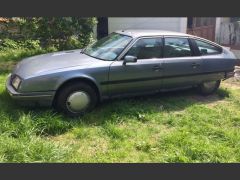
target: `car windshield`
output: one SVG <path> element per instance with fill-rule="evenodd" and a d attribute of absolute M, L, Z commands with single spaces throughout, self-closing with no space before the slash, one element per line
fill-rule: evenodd
<path fill-rule="evenodd" d="M 107 61 L 115 60 L 129 43 L 133 39 L 129 36 L 125 35 L 116 33 L 113 33 L 108 36 L 103 38 L 91 45 L 86 48 L 83 52 L 84 54 L 103 60 L 109 60 Z"/>

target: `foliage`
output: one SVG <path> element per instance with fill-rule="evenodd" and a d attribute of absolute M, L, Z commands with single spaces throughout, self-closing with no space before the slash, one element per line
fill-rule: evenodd
<path fill-rule="evenodd" d="M 0 51 L 12 50 L 21 49 L 41 49 L 40 42 L 39 40 L 31 40 L 19 41 L 15 41 L 11 39 L 5 38 L 7 39 L 3 39 L 0 43 Z"/>
<path fill-rule="evenodd" d="M 16 41 L 39 40 L 41 47 L 53 47 L 59 50 L 77 48 L 81 48 L 87 45 L 91 42 L 93 38 L 92 34 L 93 32 L 93 28 L 96 23 L 96 18 L 90 18 L 68 17 L 23 17 L 19 18 L 10 18 L 10 21 L 6 25 L 0 36 L 3 39 L 7 38 Z"/>
<path fill-rule="evenodd" d="M 18 61 L 23 59 L 23 58 L 36 55 L 50 52 L 55 51 L 57 49 L 50 47 L 46 49 L 39 48 L 41 49 L 5 49 L 0 52 L 0 63 L 10 62 L 14 61 L 15 64 Z M 1 70 L 1 66 L 0 68 Z"/>
<path fill-rule="evenodd" d="M 10 62 L 14 61 L 16 64 L 16 61 L 18 61 L 26 57 L 32 56 L 45 53 L 57 51 L 58 49 L 55 47 L 51 46 L 43 48 L 40 45 L 40 41 L 38 40 L 30 40 L 20 41 L 22 40 L 15 41 L 11 39 L 2 39 L 4 40 L 0 41 L 0 63 L 3 62 Z M 1 71 L 1 66 L 0 69 Z"/>

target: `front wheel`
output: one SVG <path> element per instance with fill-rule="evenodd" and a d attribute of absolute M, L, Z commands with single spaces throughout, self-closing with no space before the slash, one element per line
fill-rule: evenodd
<path fill-rule="evenodd" d="M 84 113 L 89 111 L 93 109 L 96 105 L 98 100 L 97 95 L 95 91 L 92 87 L 85 83 L 81 83 L 77 82 L 76 83 L 72 83 L 62 88 L 58 94 L 56 101 L 56 108 L 59 110 L 72 117 L 76 117 L 84 114 Z"/>
<path fill-rule="evenodd" d="M 199 92 L 203 95 L 209 95 L 215 92 L 217 92 L 215 91 L 219 88 L 220 84 L 221 81 L 219 80 L 215 81 L 204 82 L 198 86 L 198 88 Z"/>

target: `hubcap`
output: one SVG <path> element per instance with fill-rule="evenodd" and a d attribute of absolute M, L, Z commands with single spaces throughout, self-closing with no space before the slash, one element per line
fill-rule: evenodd
<path fill-rule="evenodd" d="M 76 113 L 80 112 L 86 109 L 90 102 L 90 100 L 89 96 L 86 92 L 82 91 L 79 91 L 75 92 L 69 95 L 69 96 L 66 103 L 67 107 L 69 110 L 70 111 Z"/>

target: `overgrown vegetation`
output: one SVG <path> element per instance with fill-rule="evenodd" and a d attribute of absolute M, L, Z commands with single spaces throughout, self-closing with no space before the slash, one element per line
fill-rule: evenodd
<path fill-rule="evenodd" d="M 5 23 L 3 27 L 0 32 L 0 63 L 3 63 L 3 61 L 14 61 L 30 56 L 51 52 L 56 51 L 72 49 L 80 48 L 84 47 L 93 41 L 93 28 L 96 23 L 96 18 L 88 18 L 66 17 L 54 17 L 50 18 L 40 17 L 22 17 L 20 18 L 9 18 L 9 21 Z"/>
<path fill-rule="evenodd" d="M 93 41 L 93 28 L 96 23 L 96 18 L 89 18 L 67 17 L 54 17 L 50 18 L 40 17 L 32 17 L 30 18 L 24 17 L 20 18 L 9 18 L 9 20 L 3 27 L 0 31 L 0 61 L 14 61 L 30 56 L 49 52 L 72 49 L 80 48 L 84 47 Z"/>
<path fill-rule="evenodd" d="M 30 48 L 29 46 L 35 48 L 39 46 L 39 45 L 44 48 L 54 48 L 60 50 L 66 49 L 81 48 L 89 44 L 93 39 L 93 28 L 96 23 L 96 18 L 90 18 L 68 17 L 23 17 L 19 18 L 9 18 L 9 22 L 5 24 L 4 28 L 1 31 L 0 38 L 6 41 L 6 38 L 16 42 L 24 47 Z M 9 47 L 12 49 L 11 42 Z"/>
<path fill-rule="evenodd" d="M 0 161 L 3 162 L 240 162 L 240 135 L 239 131 L 240 123 L 240 113 L 239 109 L 240 103 L 240 86 L 239 82 L 224 82 L 216 94 L 206 97 L 200 96 L 193 90 L 188 90 L 169 93 L 164 93 L 151 96 L 109 101 L 100 105 L 92 112 L 79 119 L 70 119 L 56 113 L 50 109 L 35 107 L 29 108 L 25 108 L 18 105 L 9 97 L 5 90 L 5 82 L 8 72 L 8 68 L 0 72 Z"/>

